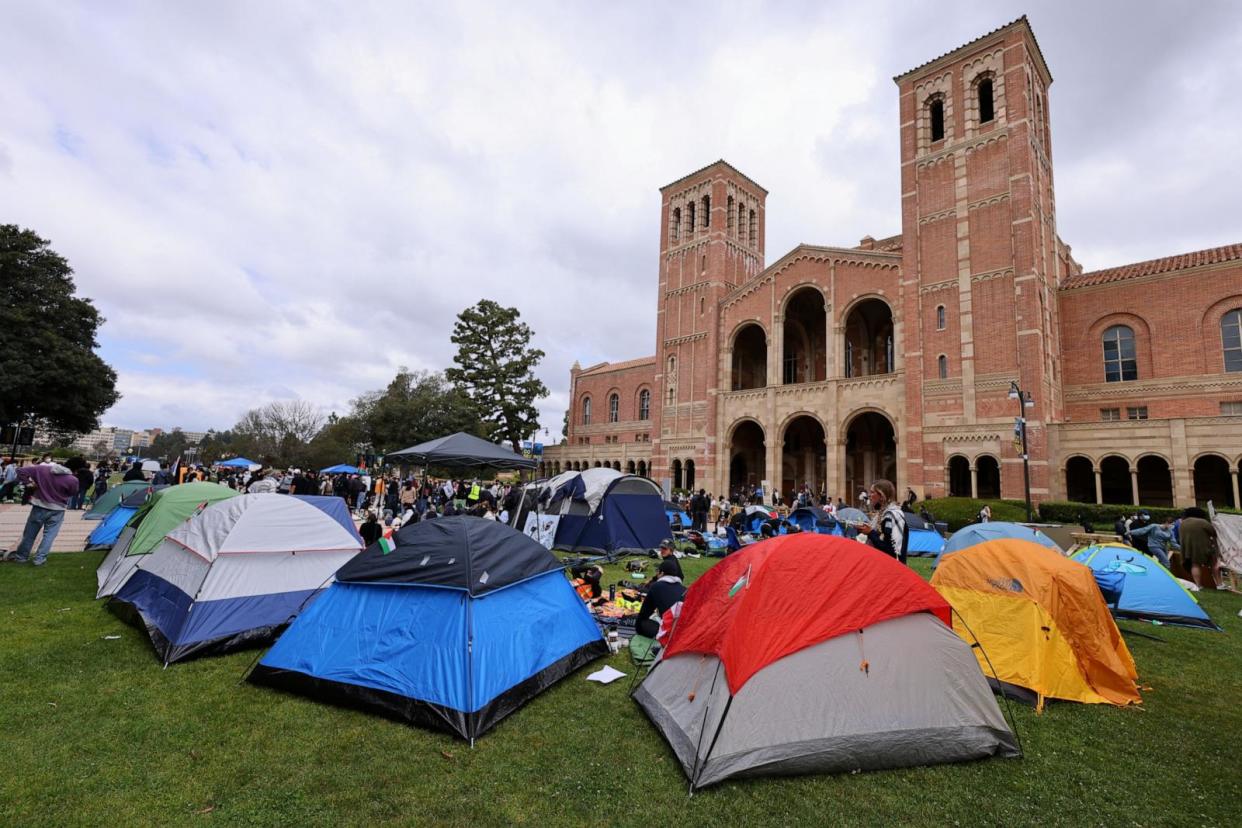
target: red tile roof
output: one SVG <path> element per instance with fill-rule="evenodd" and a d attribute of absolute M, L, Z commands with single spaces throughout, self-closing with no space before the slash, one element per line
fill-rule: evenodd
<path fill-rule="evenodd" d="M 1073 275 L 1063 280 L 1060 287 L 1065 290 L 1114 282 L 1145 276 L 1231 261 L 1242 260 L 1242 243 L 1223 246 L 1101 270 Z"/>
<path fill-rule="evenodd" d="M 591 367 L 581 372 L 578 376 L 584 376 L 612 372 L 647 365 L 655 365 L 655 355 L 642 358 L 634 359 L 626 361 L 613 363 L 605 363 Z"/>
<path fill-rule="evenodd" d="M 995 29 L 973 40 L 894 77 L 893 81 L 898 82 L 902 79 L 944 59 L 975 45 L 990 37 L 1017 25 L 1025 27 L 1030 35 L 1038 58 L 1051 83 L 1051 75 L 1047 67 L 1026 15 L 1023 15 L 1017 19 Z"/>

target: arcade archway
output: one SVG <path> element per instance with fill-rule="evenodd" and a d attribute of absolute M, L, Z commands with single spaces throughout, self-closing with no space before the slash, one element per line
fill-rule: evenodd
<path fill-rule="evenodd" d="M 732 375 L 731 386 L 732 390 L 741 390 L 766 387 L 767 383 L 767 338 L 763 328 L 756 324 L 748 324 L 741 329 L 734 338 L 732 350 Z"/>
<path fill-rule="evenodd" d="M 899 493 L 901 488 L 896 479 L 897 470 L 895 433 L 892 422 L 885 416 L 877 412 L 865 412 L 856 416 L 850 421 L 846 431 L 845 466 L 846 501 L 852 501 L 860 491 L 867 488 L 877 479 L 887 479 L 893 482 Z"/>
<path fill-rule="evenodd" d="M 817 419 L 809 415 L 802 415 L 794 418 L 786 425 L 782 438 L 782 480 L 781 491 L 787 503 L 792 503 L 797 492 L 806 484 L 812 495 L 818 496 L 826 482 L 827 457 L 824 428 Z"/>
<path fill-rule="evenodd" d="M 868 299 L 859 303 L 849 312 L 845 325 L 844 360 L 846 377 L 859 377 L 894 372 L 894 332 L 892 311 L 884 301 L 877 299 Z"/>
<path fill-rule="evenodd" d="M 794 292 L 786 304 L 783 323 L 782 384 L 793 384 L 821 381 L 826 378 L 826 311 L 823 295 L 817 288 L 803 287 Z"/>
<path fill-rule="evenodd" d="M 765 436 L 762 428 L 755 421 L 747 420 L 736 425 L 730 438 L 729 491 L 731 498 L 735 498 L 740 492 L 751 493 L 759 486 L 766 475 L 766 455 Z"/>

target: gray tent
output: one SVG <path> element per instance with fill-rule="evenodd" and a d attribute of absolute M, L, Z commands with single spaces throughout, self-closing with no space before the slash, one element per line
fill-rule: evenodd
<path fill-rule="evenodd" d="M 463 432 L 453 434 L 385 455 L 385 461 L 392 463 L 459 468 L 532 469 L 537 466 L 537 461 L 522 456 L 505 447 Z"/>

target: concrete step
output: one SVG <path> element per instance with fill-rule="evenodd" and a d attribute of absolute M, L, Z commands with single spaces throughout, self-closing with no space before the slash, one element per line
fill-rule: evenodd
<path fill-rule="evenodd" d="M 99 521 L 83 519 L 84 511 L 69 511 L 66 515 L 53 545 L 53 552 L 80 551 L 84 548 L 87 537 L 99 525 Z M 30 507 L 16 504 L 0 504 L 0 549 L 11 550 L 16 548 L 22 536 Z"/>

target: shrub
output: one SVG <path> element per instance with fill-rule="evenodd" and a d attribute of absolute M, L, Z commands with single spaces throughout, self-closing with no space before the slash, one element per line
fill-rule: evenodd
<path fill-rule="evenodd" d="M 978 513 L 986 503 L 992 508 L 992 520 L 1000 521 L 1021 522 L 1026 520 L 1025 502 L 1018 500 L 978 499 L 959 497 L 949 497 L 919 501 L 914 507 L 916 511 L 924 507 L 931 513 L 936 521 L 947 522 L 950 531 L 954 531 L 977 520 Z"/>
<path fill-rule="evenodd" d="M 1161 521 L 1166 515 L 1176 519 L 1182 515 L 1183 509 L 1179 507 L 1170 507 L 1138 506 L 1119 504 L 1093 504 L 1070 502 L 1047 501 L 1039 505 L 1040 520 L 1057 523 L 1080 523 L 1080 517 L 1100 527 L 1110 530 L 1115 521 L 1120 517 L 1133 515 L 1140 511 L 1148 511 L 1154 520 Z M 1218 509 L 1218 511 L 1229 513 L 1238 513 L 1235 509 Z"/>

